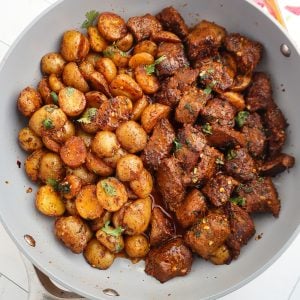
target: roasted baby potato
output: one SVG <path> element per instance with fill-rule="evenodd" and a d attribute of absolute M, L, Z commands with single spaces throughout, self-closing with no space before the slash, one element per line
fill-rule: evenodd
<path fill-rule="evenodd" d="M 107 47 L 107 43 L 103 37 L 98 30 L 98 28 L 94 26 L 89 26 L 87 30 L 87 31 L 89 38 L 90 45 L 92 50 L 96 52 L 101 52 Z"/>
<path fill-rule="evenodd" d="M 95 66 L 96 70 L 100 72 L 105 78 L 108 83 L 112 83 L 111 82 L 117 75 L 117 68 L 113 61 L 110 58 L 106 57 L 102 57 L 98 59 Z"/>
<path fill-rule="evenodd" d="M 97 176 L 95 173 L 91 172 L 87 169 L 85 165 L 81 165 L 80 167 L 74 168 L 66 168 L 66 171 L 67 175 L 74 175 L 80 178 L 82 182 L 83 185 L 91 184 L 95 184 L 97 181 Z"/>
<path fill-rule="evenodd" d="M 143 97 L 139 99 L 134 103 L 131 118 L 132 120 L 137 121 L 139 120 L 145 108 L 150 104 L 149 97 L 145 95 L 143 95 Z"/>
<path fill-rule="evenodd" d="M 103 160 L 106 164 L 112 168 L 116 168 L 117 164 L 117 163 L 121 157 L 122 157 L 129 153 L 128 152 L 122 148 L 119 148 L 112 157 L 103 158 Z"/>
<path fill-rule="evenodd" d="M 103 52 L 103 56 L 111 59 L 117 67 L 124 68 L 128 66 L 129 59 L 130 57 L 127 53 L 122 51 L 115 45 L 110 45 L 112 46 L 108 46 Z"/>
<path fill-rule="evenodd" d="M 135 194 L 140 198 L 145 198 L 149 196 L 152 191 L 153 187 L 153 180 L 151 174 L 145 169 L 143 169 L 140 174 L 136 179 L 129 182 L 130 187 Z"/>
<path fill-rule="evenodd" d="M 143 65 L 140 65 L 136 67 L 134 72 L 136 81 L 139 85 L 145 94 L 153 94 L 157 92 L 160 86 L 159 83 L 158 79 L 155 75 L 148 72 L 147 66 Z"/>
<path fill-rule="evenodd" d="M 116 46 L 122 51 L 128 51 L 132 48 L 133 42 L 134 39 L 132 34 L 131 33 L 127 33 L 124 37 L 116 41 Z"/>
<path fill-rule="evenodd" d="M 92 231 L 96 232 L 97 231 L 106 225 L 105 224 L 105 223 L 110 221 L 112 213 L 105 210 L 104 210 L 101 216 L 100 217 L 90 221 L 89 224 L 90 227 Z"/>
<path fill-rule="evenodd" d="M 55 74 L 51 74 L 48 79 L 49 88 L 53 91 L 50 94 L 50 95 L 52 99 L 53 104 L 57 104 L 58 102 L 58 98 L 57 93 L 59 93 L 59 91 L 65 87 L 65 86 L 60 78 Z"/>
<path fill-rule="evenodd" d="M 41 96 L 43 100 L 44 104 L 56 104 L 53 102 L 53 98 L 51 96 L 51 89 L 49 85 L 49 82 L 48 77 L 45 77 L 41 79 L 38 85 L 38 87 L 37 89 Z"/>
<path fill-rule="evenodd" d="M 26 175 L 34 182 L 38 181 L 39 177 L 39 173 L 40 163 L 42 156 L 46 153 L 43 149 L 40 149 L 36 150 L 27 157 L 24 164 L 25 168 Z"/>
<path fill-rule="evenodd" d="M 215 251 L 210 255 L 209 260 L 216 265 L 228 264 L 231 262 L 232 258 L 231 254 L 227 246 L 224 244 Z"/>
<path fill-rule="evenodd" d="M 125 241 L 125 250 L 127 255 L 132 258 L 142 258 L 146 256 L 150 249 L 150 245 L 148 240 L 145 235 L 141 234 L 137 234 L 139 235 L 126 236 Z"/>
<path fill-rule="evenodd" d="M 66 199 L 70 200 L 75 198 L 78 194 L 81 189 L 82 185 L 82 181 L 81 180 L 78 176 L 74 175 L 70 174 L 72 175 L 67 175 L 61 183 L 62 186 L 66 186 L 68 187 L 63 194 L 63 197 Z"/>
<path fill-rule="evenodd" d="M 84 79 L 87 81 L 89 80 L 90 76 L 95 70 L 95 68 L 93 64 L 85 59 L 81 62 L 80 62 L 78 66 L 81 73 Z"/>
<path fill-rule="evenodd" d="M 90 83 L 94 90 L 102 92 L 104 94 L 108 97 L 112 96 L 111 95 L 111 94 L 108 83 L 104 76 L 99 72 L 97 71 L 95 71 L 91 73 L 89 77 Z"/>
<path fill-rule="evenodd" d="M 112 175 L 114 171 L 114 169 L 109 166 L 100 158 L 93 153 L 94 152 L 89 151 L 87 154 L 86 161 L 86 166 L 90 172 L 93 172 L 98 175 L 105 177 Z"/>
<path fill-rule="evenodd" d="M 52 52 L 44 55 L 41 60 L 41 70 L 43 74 L 50 75 L 52 74 L 59 75 L 61 74 L 64 66 L 66 62 L 60 53 Z"/>
<path fill-rule="evenodd" d="M 22 149 L 28 152 L 32 152 L 36 150 L 41 149 L 43 146 L 42 140 L 28 127 L 23 127 L 19 132 L 18 137 L 19 143 Z"/>
<path fill-rule="evenodd" d="M 115 134 L 113 132 L 107 131 L 99 131 L 95 136 L 92 142 L 91 146 L 92 150 L 95 154 L 101 158 L 102 157 L 112 157 L 120 147 L 120 145 Z"/>
<path fill-rule="evenodd" d="M 23 115 L 27 117 L 31 117 L 33 114 L 35 112 L 41 107 L 42 103 L 42 99 L 39 93 L 32 87 L 26 87 L 26 88 L 22 90 L 18 98 L 17 105 L 19 110 Z"/>
<path fill-rule="evenodd" d="M 157 53 L 157 46 L 153 41 L 147 40 L 146 40 L 139 42 L 134 48 L 134 52 L 132 53 L 136 54 L 139 53 L 144 52 L 148 53 L 154 57 L 156 57 Z"/>
<path fill-rule="evenodd" d="M 134 54 L 130 59 L 128 65 L 131 69 L 135 69 L 137 67 L 141 65 L 149 65 L 154 63 L 154 57 L 150 54 L 146 52 L 141 52 Z"/>
<path fill-rule="evenodd" d="M 116 170 L 116 174 L 118 178 L 122 181 L 131 181 L 137 179 L 138 177 L 141 173 L 143 169 L 143 163 L 140 157 L 132 154 L 128 154 L 122 157 L 121 157 L 117 163 Z"/>
<path fill-rule="evenodd" d="M 67 141 L 66 140 L 75 135 L 75 127 L 73 122 L 69 120 L 67 120 L 61 129 L 60 129 L 56 131 L 51 131 L 51 135 L 50 133 L 51 138 L 59 143 L 63 143 Z"/>

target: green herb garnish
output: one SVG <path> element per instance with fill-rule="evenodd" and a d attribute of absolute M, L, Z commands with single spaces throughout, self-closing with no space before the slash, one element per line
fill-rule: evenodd
<path fill-rule="evenodd" d="M 206 95 L 207 95 L 211 94 L 212 90 L 212 89 L 217 83 L 217 81 L 213 80 L 212 82 L 208 84 L 204 90 L 203 90 Z"/>
<path fill-rule="evenodd" d="M 220 158 L 217 158 L 215 162 L 217 163 L 215 164 L 224 165 L 224 161 Z"/>
<path fill-rule="evenodd" d="M 205 123 L 207 124 L 202 125 L 202 131 L 206 134 L 207 134 L 211 135 L 212 133 L 212 128 L 210 124 L 209 123 Z"/>
<path fill-rule="evenodd" d="M 86 110 L 83 114 L 81 118 L 77 120 L 79 122 L 85 124 L 90 124 L 92 122 L 96 115 L 98 111 L 98 109 L 96 108 L 90 108 Z"/>
<path fill-rule="evenodd" d="M 201 234 L 202 233 L 198 230 L 194 230 L 194 232 L 193 232 L 196 238 L 199 238 Z"/>
<path fill-rule="evenodd" d="M 240 111 L 235 118 L 235 120 L 238 126 L 241 127 L 243 126 L 247 119 L 249 115 L 249 112 L 247 111 Z"/>
<path fill-rule="evenodd" d="M 122 51 L 114 44 L 112 45 L 107 47 L 103 52 L 103 56 L 105 57 L 112 58 L 115 54 L 119 54 L 123 57 L 127 57 L 127 53 L 123 51 Z"/>
<path fill-rule="evenodd" d="M 115 187 L 108 183 L 107 180 L 102 180 L 101 183 L 101 185 L 106 194 L 110 196 L 115 196 L 117 195 L 117 191 L 116 191 Z"/>
<path fill-rule="evenodd" d="M 50 129 L 54 128 L 53 121 L 49 118 L 47 118 L 42 121 L 43 126 L 46 130 L 50 130 Z"/>
<path fill-rule="evenodd" d="M 228 199 L 233 203 L 241 206 L 245 206 L 246 202 L 245 198 L 238 196 L 239 197 L 235 197 Z"/>
<path fill-rule="evenodd" d="M 58 104 L 58 94 L 57 96 L 56 92 L 52 91 L 50 94 L 51 97 L 54 104 Z"/>
<path fill-rule="evenodd" d="M 153 64 L 147 65 L 144 67 L 146 71 L 147 75 L 151 75 L 151 74 L 155 73 L 156 70 L 155 69 L 156 65 L 160 64 L 161 62 L 167 58 L 164 54 L 163 56 L 162 56 L 155 60 Z"/>
<path fill-rule="evenodd" d="M 176 139 L 175 138 L 173 142 L 175 147 L 175 152 L 181 149 L 183 145 Z"/>
<path fill-rule="evenodd" d="M 186 103 L 184 106 L 184 108 L 188 110 L 190 114 L 194 114 L 194 111 L 192 106 L 190 105 L 192 104 Z"/>
<path fill-rule="evenodd" d="M 231 160 L 235 158 L 237 155 L 236 151 L 232 149 L 230 149 L 227 153 L 227 157 L 226 155 L 227 160 Z"/>
<path fill-rule="evenodd" d="M 240 184 L 237 189 L 237 191 L 243 190 L 244 192 L 248 194 L 248 193 L 252 193 L 253 192 L 253 188 L 244 184 Z"/>
<path fill-rule="evenodd" d="M 92 26 L 97 17 L 98 17 L 99 13 L 97 11 L 93 10 L 90 11 L 85 14 L 86 20 L 82 23 L 81 28 L 85 28 L 86 29 L 91 26 Z"/>
<path fill-rule="evenodd" d="M 115 237 L 119 237 L 122 233 L 125 230 L 120 226 L 116 227 L 118 228 L 112 228 L 114 227 L 110 226 L 109 227 L 110 221 L 108 221 L 104 224 L 106 225 L 100 229 L 107 234 Z"/>
<path fill-rule="evenodd" d="M 70 191 L 70 187 L 69 183 L 65 182 L 66 183 L 59 183 L 56 179 L 50 178 L 48 179 L 47 179 L 46 183 L 54 188 L 54 190 L 65 194 L 65 193 L 69 193 Z"/>

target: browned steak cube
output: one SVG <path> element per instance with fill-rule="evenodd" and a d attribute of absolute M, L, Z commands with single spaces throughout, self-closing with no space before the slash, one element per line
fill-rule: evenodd
<path fill-rule="evenodd" d="M 145 261 L 145 272 L 149 275 L 153 276 L 162 283 L 167 281 L 177 276 L 183 276 L 190 272 L 193 258 L 190 250 L 183 242 L 182 238 L 177 238 L 172 240 L 157 248 L 152 248 L 148 254 Z"/>
<path fill-rule="evenodd" d="M 163 159 L 161 163 L 158 168 L 156 177 L 159 190 L 164 200 L 171 211 L 175 211 L 182 202 L 184 198 L 185 194 L 185 189 L 182 181 L 182 177 L 183 171 L 180 166 L 178 160 L 172 156 L 173 157 Z"/>
<path fill-rule="evenodd" d="M 218 207 L 224 205 L 229 199 L 234 189 L 238 184 L 238 183 L 235 179 L 230 176 L 227 176 L 222 174 L 218 174 L 207 182 L 207 184 L 202 188 L 202 192 L 206 195 L 212 204 Z"/>
<path fill-rule="evenodd" d="M 192 60 L 201 59 L 207 57 L 212 56 L 217 53 L 218 48 L 220 47 L 226 35 L 226 30 L 222 27 L 212 22 L 204 20 L 197 24 L 194 28 L 188 35 L 186 39 L 187 49 L 189 59 Z"/>
<path fill-rule="evenodd" d="M 142 158 L 145 165 L 150 168 L 156 170 L 161 162 L 163 158 L 167 157 L 170 152 L 172 148 L 175 137 L 175 133 L 173 128 L 168 119 L 161 119 L 158 123 L 154 128 L 152 135 L 148 141 L 146 146 L 143 151 Z"/>
<path fill-rule="evenodd" d="M 147 39 L 154 33 L 162 30 L 162 27 L 160 23 L 155 17 L 150 14 L 147 14 L 143 16 L 138 16 L 129 18 L 127 24 L 127 26 L 133 35 L 137 42 Z"/>
<path fill-rule="evenodd" d="M 272 96 L 272 89 L 270 81 L 268 75 L 262 72 L 257 72 L 253 75 L 251 84 L 246 95 L 246 105 L 248 110 L 252 112 L 262 110 L 266 110 L 272 101 L 273 103 Z"/>
<path fill-rule="evenodd" d="M 186 144 L 182 144 L 178 142 L 179 143 L 176 143 L 178 150 L 175 149 L 175 156 L 180 164 L 183 170 L 185 170 L 186 173 L 190 173 L 195 166 L 197 165 L 199 158 L 199 152 L 196 152 L 190 149 Z"/>
<path fill-rule="evenodd" d="M 250 213 L 259 212 L 270 212 L 276 217 L 278 217 L 280 210 L 280 201 L 279 201 L 276 189 L 272 182 L 271 178 L 267 177 L 260 177 L 255 179 L 249 183 L 243 185 L 243 187 L 238 189 L 239 195 L 245 199 L 245 207 L 246 211 Z"/>
<path fill-rule="evenodd" d="M 226 157 L 225 166 L 226 172 L 230 175 L 241 181 L 248 181 L 254 179 L 256 175 L 256 166 L 254 161 L 245 148 L 241 148 L 237 149 L 233 149 L 229 150 Z"/>
<path fill-rule="evenodd" d="M 152 246 L 156 246 L 166 241 L 171 238 L 174 234 L 175 233 L 175 229 L 174 225 L 171 220 L 171 219 L 166 216 L 159 207 L 154 207 L 152 211 L 151 218 L 150 242 L 151 247 Z"/>
<path fill-rule="evenodd" d="M 176 217 L 178 221 L 178 222 L 183 228 L 187 228 L 191 226 L 196 223 L 199 219 L 205 215 L 207 210 L 207 206 L 205 198 L 201 192 L 197 189 L 192 189 L 186 196 L 182 204 L 177 208 L 176 213 Z"/>
<path fill-rule="evenodd" d="M 174 74 L 176 70 L 180 68 L 189 66 L 189 64 L 184 52 L 184 48 L 182 43 L 173 43 L 163 42 L 159 44 L 158 48 L 157 57 L 160 57 L 164 56 L 165 58 L 160 63 L 156 65 L 156 70 L 158 75 L 161 76 L 170 76 Z"/>
<path fill-rule="evenodd" d="M 184 20 L 180 14 L 174 7 L 170 6 L 163 9 L 160 13 L 156 15 L 156 17 L 160 22 L 165 30 L 171 31 L 177 35 L 182 39 L 183 39 L 187 36 L 188 32 L 188 28 Z"/>
<path fill-rule="evenodd" d="M 205 259 L 209 259 L 210 255 L 212 255 L 226 240 L 230 234 L 230 228 L 227 216 L 223 211 L 218 212 L 210 211 L 199 223 L 195 225 L 186 232 L 184 236 L 184 241 L 192 250 Z"/>
<path fill-rule="evenodd" d="M 235 258 L 239 257 L 241 247 L 246 244 L 255 233 L 255 228 L 253 220 L 247 212 L 236 204 L 228 202 L 225 207 L 225 211 L 228 215 L 230 226 L 231 232 L 226 242 L 226 243 L 230 249 L 233 256 Z"/>
<path fill-rule="evenodd" d="M 261 58 L 263 50 L 263 46 L 258 42 L 250 39 L 237 33 L 232 33 L 225 37 L 224 43 L 225 47 L 229 52 L 233 52 L 235 54 L 238 65 L 239 70 L 243 73 L 251 73 L 255 68 L 259 62 Z"/>

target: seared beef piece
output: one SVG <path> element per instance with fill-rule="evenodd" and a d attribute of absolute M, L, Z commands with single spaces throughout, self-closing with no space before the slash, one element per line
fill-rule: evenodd
<path fill-rule="evenodd" d="M 282 172 L 294 166 L 295 162 L 295 158 L 293 156 L 283 153 L 281 153 L 273 159 L 268 161 L 264 161 L 259 165 L 258 170 L 260 175 L 265 176 L 271 176 L 273 177 Z"/>
<path fill-rule="evenodd" d="M 225 165 L 226 173 L 232 176 L 241 181 L 248 181 L 254 179 L 256 175 L 257 169 L 256 171 L 256 166 L 254 161 L 245 148 L 241 148 L 237 149 L 232 149 L 228 151 L 226 158 Z"/>
<path fill-rule="evenodd" d="M 175 156 L 180 164 L 182 168 L 186 173 L 190 173 L 197 164 L 199 159 L 199 152 L 196 152 L 190 149 L 187 145 L 183 144 L 179 144 L 178 148 L 180 149 L 176 150 L 175 151 Z"/>
<path fill-rule="evenodd" d="M 166 241 L 171 238 L 175 234 L 175 230 L 174 225 L 171 220 L 165 215 L 159 207 L 154 207 L 152 211 L 151 218 L 150 244 L 152 246 L 156 246 Z"/>
<path fill-rule="evenodd" d="M 190 89 L 185 92 L 180 100 L 178 105 L 176 109 L 175 118 L 178 122 L 183 123 L 188 123 L 192 124 L 195 123 L 200 111 L 202 111 L 206 103 L 210 96 L 205 93 L 201 90 L 195 87 L 191 87 Z"/>
<path fill-rule="evenodd" d="M 235 179 L 230 176 L 225 175 L 221 174 L 219 174 L 209 180 L 206 185 L 202 188 L 202 192 L 206 195 L 212 204 L 218 207 L 224 205 L 229 199 L 233 191 L 238 184 L 238 183 Z"/>
<path fill-rule="evenodd" d="M 260 115 L 256 113 L 251 113 L 247 118 L 241 130 L 244 135 L 247 144 L 247 148 L 250 154 L 254 157 L 259 157 L 263 155 L 266 147 L 266 143 L 267 141 L 262 122 Z"/>
<path fill-rule="evenodd" d="M 236 108 L 229 103 L 228 101 L 217 98 L 212 98 L 214 99 L 209 100 L 203 110 L 201 111 L 201 115 L 205 121 L 210 123 L 211 124 L 216 123 L 222 126 L 226 126 L 233 127 L 235 122 L 234 123 L 234 119 L 236 112 Z"/>
<path fill-rule="evenodd" d="M 240 207 L 236 204 L 229 202 L 228 201 L 225 207 L 225 211 L 228 216 L 230 225 L 231 233 L 227 239 L 226 243 L 230 249 L 233 256 L 235 258 L 239 257 L 241 247 L 246 244 L 255 233 L 255 228 L 254 223 L 251 217 L 244 209 Z"/>
<path fill-rule="evenodd" d="M 187 68 L 181 68 L 183 69 L 178 69 L 172 77 L 167 78 L 163 80 L 161 86 L 160 91 L 155 94 L 155 100 L 162 104 L 168 105 L 174 108 L 180 100 L 185 90 L 189 90 L 191 86 L 195 85 L 198 74 L 198 70 Z"/>
<path fill-rule="evenodd" d="M 204 20 L 197 24 L 194 28 L 187 36 L 186 40 L 188 56 L 190 60 L 202 59 L 206 57 L 212 56 L 216 54 L 218 49 L 221 45 L 226 35 L 226 30 L 222 27 L 212 22 Z"/>
<path fill-rule="evenodd" d="M 199 219 L 199 218 L 204 217 L 207 211 L 207 205 L 205 199 L 205 198 L 201 192 L 197 189 L 192 189 L 186 196 L 182 204 L 177 208 L 176 213 L 176 217 L 178 221 L 178 222 L 183 228 L 187 228 L 191 226 L 196 223 Z"/>
<path fill-rule="evenodd" d="M 166 58 L 160 62 L 160 63 L 156 65 L 156 70 L 159 76 L 170 76 L 174 74 L 177 69 L 188 66 L 189 64 L 184 52 L 183 44 L 181 43 L 173 43 L 163 42 L 159 44 L 158 48 L 157 57 L 165 56 L 164 57 Z"/>
<path fill-rule="evenodd" d="M 280 203 L 276 189 L 272 182 L 271 177 L 259 177 L 244 185 L 243 184 L 242 188 L 238 188 L 238 194 L 245 199 L 245 207 L 246 211 L 250 213 L 261 212 L 270 212 L 276 217 L 278 217 L 280 209 Z"/>
<path fill-rule="evenodd" d="M 190 272 L 193 258 L 190 249 L 186 246 L 181 238 L 176 238 L 169 241 L 161 246 L 156 248 L 152 248 L 148 254 L 145 260 L 145 272 L 149 275 L 153 276 L 162 283 L 163 283 L 177 276 L 183 276 Z"/>
<path fill-rule="evenodd" d="M 230 234 L 230 228 L 227 216 L 223 211 L 210 211 L 202 220 L 187 231 L 184 236 L 184 241 L 192 250 L 205 259 L 209 259 L 210 255 L 212 255 L 226 240 Z"/>
<path fill-rule="evenodd" d="M 287 123 L 282 112 L 275 103 L 272 103 L 268 108 L 264 116 L 264 120 L 268 131 L 268 146 L 269 154 L 272 158 L 273 157 L 279 154 L 281 151 L 286 139 L 286 134 L 285 130 L 287 126 Z"/>
<path fill-rule="evenodd" d="M 223 126 L 217 124 L 213 124 L 212 126 L 211 124 L 211 134 L 207 134 L 206 136 L 208 144 L 211 146 L 219 148 L 230 147 L 237 145 L 244 147 L 246 146 L 246 140 L 244 136 L 241 132 L 237 131 L 232 128 Z M 206 126 L 208 125 L 203 125 Z"/>
<path fill-rule="evenodd" d="M 182 177 L 183 171 L 180 166 L 178 161 L 175 157 L 171 156 L 172 157 L 163 159 L 161 163 L 158 168 L 156 177 L 159 190 L 165 202 L 171 211 L 175 211 L 182 202 L 184 198 L 185 194 L 185 189 L 182 181 Z"/>
<path fill-rule="evenodd" d="M 263 46 L 259 42 L 251 40 L 248 38 L 237 33 L 233 33 L 226 36 L 224 42 L 225 47 L 229 52 L 233 52 L 235 54 L 238 68 L 242 73 L 251 73 L 255 68 L 259 62 L 262 56 Z"/>
<path fill-rule="evenodd" d="M 174 33 L 180 37 L 181 39 L 185 39 L 188 33 L 188 28 L 179 12 L 173 7 L 171 6 L 163 9 L 160 13 L 156 15 L 156 17 L 160 22 L 165 30 L 170 31 Z"/>
<path fill-rule="evenodd" d="M 207 86 L 207 90 L 209 88 L 220 93 L 226 90 L 232 86 L 234 82 L 235 72 L 229 67 L 223 64 L 222 60 L 215 61 L 211 59 L 210 60 L 202 61 L 201 66 L 199 66 L 199 74 L 201 81 L 201 83 Z M 198 62 L 195 66 L 196 67 L 198 66 Z"/>
<path fill-rule="evenodd" d="M 158 31 L 160 32 L 153 33 L 152 36 L 151 40 L 158 44 L 163 42 L 170 43 L 182 43 L 181 39 L 175 34 L 169 31 Z"/>
<path fill-rule="evenodd" d="M 163 158 L 167 157 L 170 152 L 172 148 L 175 137 L 175 133 L 173 128 L 168 119 L 161 119 L 155 126 L 152 135 L 148 141 L 146 146 L 143 151 L 143 153 L 141 157 L 145 165 L 150 168 L 156 170 L 161 162 Z"/>
<path fill-rule="evenodd" d="M 261 72 L 257 72 L 253 75 L 251 84 L 249 88 L 245 99 L 246 101 L 246 105 L 248 110 L 252 112 L 262 110 L 266 110 L 269 105 L 273 102 L 272 97 L 272 89 L 269 77 L 265 73 Z"/>
<path fill-rule="evenodd" d="M 162 27 L 159 21 L 153 16 L 149 14 L 147 14 L 143 16 L 138 16 L 129 18 L 127 24 L 127 26 L 133 35 L 137 42 L 147 39 L 154 33 L 162 30 Z"/>

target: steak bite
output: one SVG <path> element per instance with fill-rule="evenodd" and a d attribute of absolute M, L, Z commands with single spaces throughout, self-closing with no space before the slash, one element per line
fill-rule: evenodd
<path fill-rule="evenodd" d="M 174 7 L 170 6 L 163 9 L 160 13 L 156 15 L 156 17 L 160 22 L 165 30 L 170 31 L 174 33 L 180 37 L 181 39 L 185 39 L 189 31 L 187 26 L 185 22 L 180 14 Z"/>
<path fill-rule="evenodd" d="M 278 217 L 280 210 L 280 203 L 276 189 L 270 177 L 259 177 L 244 185 L 238 189 L 238 194 L 245 199 L 245 208 L 248 213 L 263 212 L 270 212 L 276 217 Z"/>
<path fill-rule="evenodd" d="M 262 72 L 255 72 L 252 78 L 252 81 L 245 98 L 246 102 L 247 109 L 252 112 L 263 110 L 266 110 L 269 105 L 273 102 L 272 97 L 272 89 L 270 80 L 267 74 L 266 74 Z"/>
<path fill-rule="evenodd" d="M 176 238 L 169 241 L 161 246 L 156 248 L 152 248 L 148 254 L 145 260 L 145 272 L 149 275 L 153 276 L 162 283 L 163 283 L 177 276 L 183 276 L 190 272 L 193 258 L 192 253 L 188 247 L 184 244 L 182 238 Z"/>
<path fill-rule="evenodd" d="M 210 56 L 214 56 L 217 52 L 223 41 L 226 35 L 226 30 L 222 27 L 212 22 L 207 21 L 203 20 L 195 26 L 193 30 L 188 34 L 186 40 L 187 50 L 188 56 L 190 60 L 202 59 Z"/>
<path fill-rule="evenodd" d="M 218 174 L 207 182 L 207 184 L 202 188 L 202 192 L 206 195 L 212 204 L 218 207 L 224 205 L 229 199 L 233 191 L 238 184 L 238 183 L 235 179 L 230 176 L 225 175 L 221 174 Z"/>
<path fill-rule="evenodd" d="M 256 166 L 254 161 L 246 149 L 242 148 L 238 148 L 240 149 L 232 149 L 228 151 L 224 167 L 225 167 L 226 173 L 241 181 L 247 181 L 252 180 L 255 178 L 256 174 Z"/>
<path fill-rule="evenodd" d="M 132 17 L 128 19 L 127 26 L 133 35 L 137 42 L 147 39 L 154 33 L 162 30 L 162 27 L 160 23 L 155 17 L 150 14 L 145 14 L 144 16 L 140 16 Z"/>
<path fill-rule="evenodd" d="M 162 81 L 160 91 L 155 94 L 155 100 L 160 103 L 173 107 L 175 107 L 180 100 L 184 92 L 188 90 L 196 84 L 196 80 L 198 76 L 198 70 L 187 68 L 181 68 L 183 69 L 178 69 L 172 77 L 167 78 Z"/>
<path fill-rule="evenodd" d="M 183 171 L 180 166 L 178 161 L 174 156 L 167 158 L 163 159 L 161 163 L 158 168 L 156 177 L 159 190 L 164 200 L 168 207 L 172 211 L 176 211 L 177 207 L 181 204 L 184 198 L 185 194 L 185 188 L 182 181 L 182 177 Z"/>
<path fill-rule="evenodd" d="M 175 229 L 174 225 L 171 220 L 165 215 L 159 207 L 155 207 L 152 209 L 151 220 L 150 241 L 150 245 L 152 246 L 156 246 L 166 241 L 172 237 L 173 237 L 175 233 Z"/>
<path fill-rule="evenodd" d="M 201 192 L 197 189 L 192 189 L 186 196 L 182 204 L 177 208 L 176 213 L 176 217 L 178 221 L 178 222 L 183 228 L 187 228 L 195 224 L 200 219 L 198 218 L 204 217 L 207 211 L 207 206 L 205 198 Z"/>
<path fill-rule="evenodd" d="M 184 236 L 184 241 L 191 249 L 194 252 L 205 259 L 209 259 L 209 258 L 226 240 L 230 234 L 230 228 L 227 216 L 223 211 L 210 211 L 199 223 L 195 225 L 187 231 Z"/>
<path fill-rule="evenodd" d="M 173 142 L 175 138 L 175 133 L 173 128 L 171 124 L 168 119 L 161 119 L 155 126 L 152 135 L 148 141 L 141 157 L 145 165 L 150 168 L 156 170 L 161 163 L 162 159 L 168 156 L 172 148 Z"/>
<path fill-rule="evenodd" d="M 174 75 L 175 71 L 180 68 L 189 66 L 189 63 L 186 57 L 184 52 L 184 48 L 182 43 L 177 43 L 163 42 L 159 44 L 157 52 L 157 57 L 163 57 L 166 59 L 163 59 L 160 63 L 156 65 L 156 70 L 158 75 L 161 76 L 169 76 Z"/>
<path fill-rule="evenodd" d="M 231 233 L 230 234 L 226 241 L 227 246 L 230 248 L 233 258 L 237 258 L 239 256 L 241 247 L 246 244 L 255 233 L 255 228 L 253 220 L 247 212 L 236 204 L 229 202 L 225 206 L 225 212 L 227 213 L 229 220 Z"/>
<path fill-rule="evenodd" d="M 237 61 L 238 69 L 243 73 L 251 73 L 255 69 L 261 58 L 263 50 L 263 46 L 258 42 L 250 39 L 237 33 L 233 33 L 226 36 L 224 40 L 224 45 L 226 49 L 230 52 L 234 53 Z"/>

